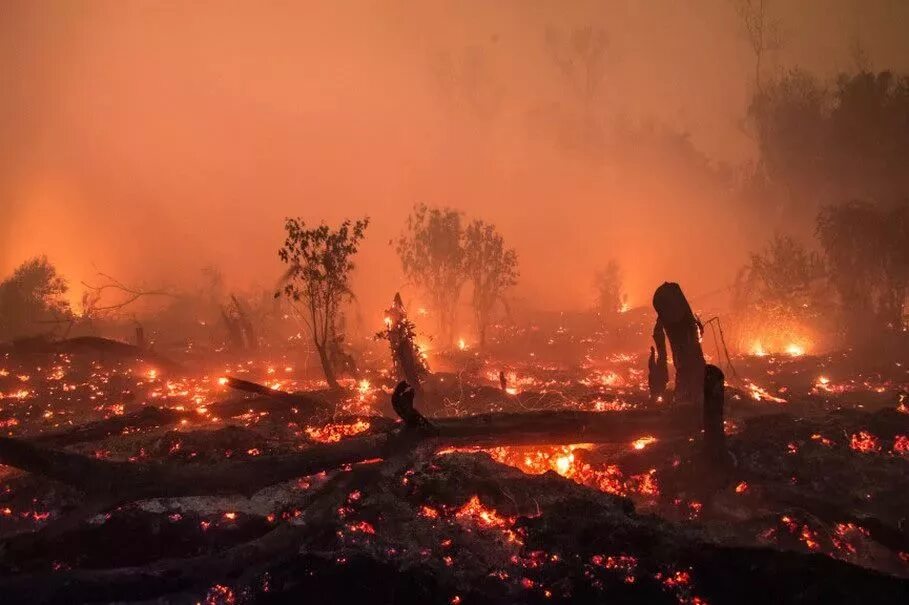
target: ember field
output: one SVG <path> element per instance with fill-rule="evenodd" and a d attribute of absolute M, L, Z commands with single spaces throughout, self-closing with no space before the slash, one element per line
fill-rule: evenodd
<path fill-rule="evenodd" d="M 378 349 L 359 380 L 345 380 L 337 393 L 299 366 L 292 351 L 264 350 L 250 360 L 189 350 L 147 351 L 98 339 L 76 339 L 41 348 L 8 347 L 0 357 L 0 458 L 3 462 L 0 508 L 3 602 L 145 601 L 222 603 L 347 601 L 436 603 L 639 602 L 691 603 L 771 602 L 902 602 L 909 594 L 909 534 L 905 521 L 909 476 L 909 368 L 898 362 L 867 363 L 855 355 L 738 357 L 726 364 L 725 430 L 729 464 L 710 466 L 702 455 L 699 408 L 648 399 L 646 355 L 607 351 L 605 335 L 538 329 L 502 335 L 483 356 L 469 349 L 439 355 L 419 409 L 431 420 L 433 432 L 414 435 L 390 406 L 396 379 Z"/>

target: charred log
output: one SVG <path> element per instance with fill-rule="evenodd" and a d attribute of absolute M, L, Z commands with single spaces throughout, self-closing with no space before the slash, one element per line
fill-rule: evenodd
<path fill-rule="evenodd" d="M 63 447 L 75 444 L 100 440 L 114 435 L 118 435 L 129 429 L 136 429 L 167 426 L 177 423 L 184 419 L 192 417 L 190 412 L 166 408 L 160 408 L 153 406 L 147 406 L 136 412 L 86 424 L 67 431 L 47 434 L 34 438 L 33 442 L 50 447 Z"/>
<path fill-rule="evenodd" d="M 432 424 L 418 411 L 414 408 L 415 390 L 405 381 L 401 381 L 395 389 L 392 395 L 392 405 L 394 410 L 404 422 L 406 429 L 423 431 L 433 434 L 437 432 Z"/>
<path fill-rule="evenodd" d="M 631 434 L 650 435 L 660 438 L 689 434 L 697 429 L 689 409 L 669 414 L 637 411 L 604 413 L 594 412 L 548 411 L 513 414 L 489 414 L 460 418 L 434 419 L 433 424 L 437 435 L 421 432 L 419 438 L 400 441 L 393 432 L 354 437 L 333 444 L 315 445 L 297 453 L 262 457 L 249 460 L 231 460 L 205 465 L 109 461 L 51 449 L 15 438 L 0 438 L 0 463 L 50 478 L 72 486 L 98 498 L 116 496 L 125 502 L 149 498 L 238 494 L 251 495 L 267 486 L 361 461 L 388 457 L 402 447 L 413 447 L 424 442 L 429 447 L 550 444 L 622 442 Z"/>
<path fill-rule="evenodd" d="M 724 421 L 724 373 L 717 367 L 709 363 L 705 368 L 703 418 L 704 440 L 704 451 L 706 460 L 709 464 L 717 467 L 724 466 L 728 461 L 728 453 L 725 442 Z"/>
<path fill-rule="evenodd" d="M 226 376 L 225 385 L 233 389 L 265 396 L 299 407 L 303 411 L 308 411 L 318 413 L 330 413 L 332 406 L 328 402 L 306 395 L 288 393 L 253 382 Z"/>

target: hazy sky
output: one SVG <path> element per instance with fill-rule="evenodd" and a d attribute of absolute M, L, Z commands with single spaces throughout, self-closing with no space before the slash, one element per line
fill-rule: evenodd
<path fill-rule="evenodd" d="M 496 223 L 520 254 L 522 278 L 516 296 L 552 308 L 589 306 L 593 272 L 614 256 L 625 266 L 632 303 L 642 303 L 663 279 L 677 279 L 697 293 L 728 283 L 746 253 L 767 231 L 736 214 L 722 186 L 693 177 L 638 149 L 613 148 L 594 159 L 565 148 L 553 136 L 552 116 L 577 110 L 583 103 L 556 65 L 546 39 L 546 29 L 561 37 L 586 24 L 604 33 L 606 43 L 600 87 L 591 102 L 593 115 L 607 125 L 665 124 L 682 132 L 713 161 L 738 165 L 754 153 L 743 119 L 752 82 L 753 60 L 730 0 L 495 1 L 156 2 L 4 0 L 0 6 L 0 266 L 4 274 L 27 257 L 45 252 L 75 284 L 100 269 L 129 280 L 185 282 L 208 264 L 218 265 L 235 285 L 271 285 L 281 269 L 276 256 L 284 215 L 331 221 L 367 214 L 373 218 L 356 283 L 363 306 L 377 313 L 403 281 L 390 245 L 413 202 L 450 205 Z M 876 69 L 909 70 L 909 2 L 898 0 L 767 0 L 770 14 L 781 22 L 782 49 L 768 58 L 766 76 L 799 64 L 825 77 L 854 66 L 858 44 Z"/>

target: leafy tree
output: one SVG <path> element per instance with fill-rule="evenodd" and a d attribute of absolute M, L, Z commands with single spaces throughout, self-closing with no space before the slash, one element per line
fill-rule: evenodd
<path fill-rule="evenodd" d="M 485 345 L 487 327 L 490 321 L 492 311 L 497 301 L 501 300 L 504 290 L 516 284 L 518 275 L 517 264 L 517 255 L 514 249 L 506 248 L 504 239 L 497 231 L 495 227 L 480 220 L 474 220 L 465 231 L 464 245 L 465 267 L 473 286 L 472 304 L 481 346 Z"/>
<path fill-rule="evenodd" d="M 776 199 L 779 203 L 781 218 L 811 221 L 823 205 L 841 204 L 854 199 L 893 204 L 909 198 L 909 173 L 904 166 L 909 149 L 909 79 L 888 72 L 841 75 L 836 82 L 825 85 L 804 71 L 793 70 L 765 86 L 755 94 L 748 112 L 754 127 L 760 155 L 755 182 L 761 185 L 763 199 Z"/>
<path fill-rule="evenodd" d="M 368 217 L 355 221 L 345 220 L 335 231 L 324 224 L 309 229 L 300 218 L 287 218 L 285 223 L 286 237 L 283 247 L 278 252 L 279 257 L 288 267 L 284 288 L 274 294 L 276 298 L 283 293 L 295 306 L 307 325 L 319 355 L 325 377 L 330 387 L 334 389 L 339 388 L 332 357 L 336 357 L 337 335 L 341 333 L 339 323 L 342 316 L 342 304 L 353 297 L 348 279 L 355 266 L 353 260 L 369 222 Z"/>
<path fill-rule="evenodd" d="M 597 293 L 597 308 L 601 315 L 608 318 L 620 313 L 626 306 L 627 297 L 623 291 L 623 277 L 621 268 L 616 260 L 611 259 L 604 268 L 596 274 L 594 283 Z"/>
<path fill-rule="evenodd" d="M 461 213 L 449 208 L 431 208 L 424 204 L 415 205 L 397 242 L 396 248 L 406 277 L 429 295 L 438 320 L 438 325 L 443 341 L 449 344 L 453 343 L 456 313 L 461 291 L 467 277 L 465 269 L 464 232 Z"/>
<path fill-rule="evenodd" d="M 65 279 L 57 273 L 56 269 L 45 256 L 33 258 L 23 263 L 14 270 L 13 274 L 0 284 L 0 339 L 13 339 L 33 335 L 40 331 L 41 322 L 52 322 L 72 317 L 69 303 L 62 296 L 69 290 Z"/>
<path fill-rule="evenodd" d="M 825 332 L 820 324 L 827 317 L 830 306 L 827 294 L 824 265 L 818 254 L 810 252 L 799 242 L 792 237 L 776 234 L 762 250 L 751 254 L 750 261 L 739 273 L 732 292 L 735 319 L 732 332 L 742 350 L 780 350 L 799 341 L 808 330 L 818 333 Z"/>
<path fill-rule="evenodd" d="M 825 276 L 823 262 L 817 254 L 810 252 L 792 237 L 776 234 L 764 249 L 751 255 L 749 264 L 742 269 L 736 284 L 735 297 L 740 306 L 748 305 L 777 314 L 796 315 L 813 306 L 817 299 L 817 285 Z"/>
<path fill-rule="evenodd" d="M 854 201 L 844 204 L 825 207 L 818 216 L 817 233 L 825 252 L 832 282 L 839 295 L 841 305 L 847 314 L 848 326 L 854 332 L 867 332 L 869 322 L 893 330 L 902 329 L 906 296 L 909 291 L 909 247 L 906 242 L 909 235 L 909 202 L 890 207 L 864 202 Z"/>

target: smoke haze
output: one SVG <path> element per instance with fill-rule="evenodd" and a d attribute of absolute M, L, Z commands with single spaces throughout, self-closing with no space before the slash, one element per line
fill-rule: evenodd
<path fill-rule="evenodd" d="M 514 295 L 534 307 L 577 310 L 591 306 L 593 274 L 613 257 L 623 265 L 631 304 L 646 304 L 655 286 L 667 279 L 678 281 L 695 297 L 728 284 L 750 250 L 778 226 L 762 224 L 760 212 L 744 211 L 734 195 L 736 169 L 755 155 L 744 118 L 753 84 L 754 58 L 729 0 L 560 2 L 516 1 L 495 2 L 3 2 L 0 12 L 0 270 L 4 275 L 28 257 L 46 253 L 75 287 L 100 270 L 137 283 L 185 285 L 206 265 L 217 265 L 235 287 L 272 286 L 282 270 L 277 255 L 285 215 L 332 223 L 368 214 L 373 219 L 359 257 L 355 287 L 365 314 L 377 315 L 404 280 L 391 241 L 414 202 L 449 206 L 494 223 L 519 253 L 522 277 Z M 864 57 L 877 69 L 906 70 L 909 65 L 909 4 L 897 0 L 769 2 L 782 27 L 782 47 L 768 57 L 767 75 L 798 65 L 828 78 Z M 594 89 L 561 72 L 554 57 L 571 46 L 571 33 L 586 26 L 603 33 L 605 49 Z"/>

